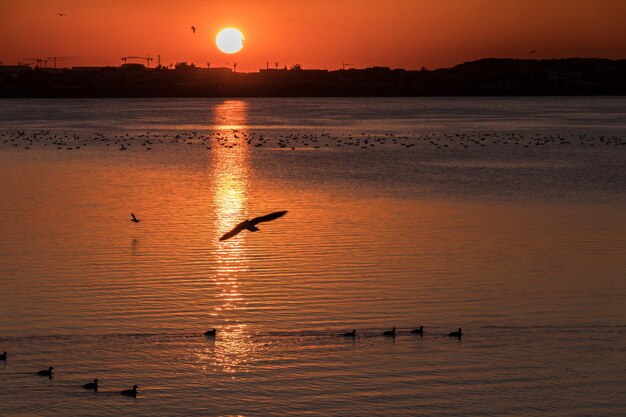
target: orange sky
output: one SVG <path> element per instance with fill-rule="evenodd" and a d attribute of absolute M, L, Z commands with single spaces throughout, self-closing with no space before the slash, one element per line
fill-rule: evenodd
<path fill-rule="evenodd" d="M 100 65 L 118 65 L 123 55 L 150 55 L 156 59 L 159 54 L 164 65 L 181 61 L 193 62 L 201 66 L 223 66 L 237 62 L 239 71 L 256 71 L 268 62 L 283 65 L 301 64 L 305 68 L 339 68 L 344 61 L 357 67 L 378 66 L 402 67 L 412 69 L 445 67 L 484 57 L 506 57 L 527 58 L 529 50 L 536 50 L 535 58 L 572 57 L 572 56 L 626 58 L 626 0 L 333 0 L 0 0 L 0 62 L 14 64 L 30 57 L 71 56 L 79 58 L 57 62 L 59 66 Z M 216 50 L 214 39 L 218 30 L 227 26 L 237 26 L 247 38 L 243 52 L 230 56 Z M 198 29 L 195 36 L 189 28 L 193 25 Z M 67 13 L 62 18 L 56 12 Z"/>

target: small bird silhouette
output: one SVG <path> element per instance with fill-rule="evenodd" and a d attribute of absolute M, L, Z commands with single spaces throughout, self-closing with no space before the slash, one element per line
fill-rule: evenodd
<path fill-rule="evenodd" d="M 83 388 L 89 390 L 97 391 L 98 389 L 98 381 L 100 381 L 96 378 L 92 383 L 87 383 L 83 385 Z"/>
<path fill-rule="evenodd" d="M 344 333 L 343 337 L 348 337 L 355 338 L 356 336 L 356 329 L 354 329 L 350 332 Z"/>
<path fill-rule="evenodd" d="M 137 219 L 135 215 L 133 214 L 135 213 L 131 213 L 131 221 L 135 223 L 139 223 L 140 221 L 141 220 Z"/>
<path fill-rule="evenodd" d="M 382 334 L 385 336 L 389 336 L 394 337 L 396 336 L 396 328 L 394 326 L 391 331 L 386 331 Z"/>
<path fill-rule="evenodd" d="M 537 52 L 535 50 L 531 50 L 529 53 L 529 55 L 534 54 Z"/>
<path fill-rule="evenodd" d="M 2 354 L 0 354 L 0 361 L 6 361 L 7 359 L 7 353 L 6 351 Z"/>
<path fill-rule="evenodd" d="M 281 217 L 287 213 L 287 211 L 279 211 L 264 216 L 256 217 L 251 220 L 247 219 L 238 224 L 230 231 L 226 233 L 220 237 L 219 241 L 223 241 L 231 238 L 235 236 L 244 230 L 255 232 L 259 230 L 256 226 L 256 224 L 263 222 L 271 221 Z"/>
<path fill-rule="evenodd" d="M 209 337 L 215 337 L 216 335 L 216 330 L 214 327 L 214 329 L 206 331 L 204 334 L 204 336 Z"/>
<path fill-rule="evenodd" d="M 412 334 L 417 334 L 422 335 L 424 334 L 423 327 L 424 326 L 420 326 L 420 327 L 411 331 Z"/>
<path fill-rule="evenodd" d="M 132 397 L 136 397 L 137 395 L 137 391 L 138 385 L 134 385 L 132 389 L 126 390 L 121 391 L 121 395 Z"/>
<path fill-rule="evenodd" d="M 191 26 L 191 29 L 194 34 L 196 33 L 196 30 L 195 26 Z"/>
<path fill-rule="evenodd" d="M 55 369 L 51 366 L 46 370 L 41 370 L 37 372 L 37 375 L 42 376 L 46 376 L 50 378 L 52 378 L 53 374 L 53 369 Z"/>
<path fill-rule="evenodd" d="M 67 15 L 66 13 L 56 13 L 59 17 L 63 17 Z"/>
<path fill-rule="evenodd" d="M 461 328 L 460 328 L 457 330 L 459 331 L 451 332 L 447 335 L 450 337 L 461 338 L 463 334 Z"/>

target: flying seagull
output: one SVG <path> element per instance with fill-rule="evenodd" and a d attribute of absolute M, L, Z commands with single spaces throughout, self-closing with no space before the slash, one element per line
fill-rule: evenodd
<path fill-rule="evenodd" d="M 264 216 L 256 217 L 251 220 L 247 219 L 238 224 L 230 231 L 226 233 L 220 237 L 219 241 L 223 241 L 233 237 L 240 233 L 241 231 L 246 230 L 253 232 L 260 230 L 256 226 L 258 223 L 270 221 L 274 220 L 281 217 L 287 213 L 287 211 L 279 211 Z"/>
<path fill-rule="evenodd" d="M 131 221 L 135 223 L 139 223 L 140 221 L 141 220 L 137 219 L 135 215 L 133 214 L 135 213 L 131 213 Z"/>
<path fill-rule="evenodd" d="M 191 29 L 194 34 L 196 33 L 196 30 L 195 26 L 191 26 Z"/>
<path fill-rule="evenodd" d="M 59 17 L 63 17 L 67 15 L 66 13 L 56 13 Z"/>

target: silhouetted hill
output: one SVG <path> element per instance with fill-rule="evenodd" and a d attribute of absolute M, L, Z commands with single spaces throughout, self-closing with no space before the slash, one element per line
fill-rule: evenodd
<path fill-rule="evenodd" d="M 412 71 L 382 67 L 341 70 L 307 70 L 295 65 L 293 69 L 266 69 L 251 73 L 236 73 L 227 68 L 200 68 L 180 63 L 175 69 L 159 68 L 148 68 L 138 64 L 130 64 L 119 67 L 75 67 L 71 69 L 46 69 L 23 66 L 0 66 L 0 97 L 190 97 L 335 96 L 469 96 L 492 95 L 626 95 L 626 60 L 617 60 L 585 58 L 546 60 L 486 59 L 465 63 L 446 69 Z"/>

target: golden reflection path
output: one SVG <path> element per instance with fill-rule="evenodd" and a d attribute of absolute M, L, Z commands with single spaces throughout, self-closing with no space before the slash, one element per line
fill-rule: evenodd
<path fill-rule="evenodd" d="M 245 256 L 246 234 L 243 233 L 228 241 L 218 242 L 220 236 L 242 220 L 247 218 L 247 200 L 250 177 L 249 160 L 249 150 L 246 141 L 247 102 L 240 100 L 227 100 L 215 107 L 214 122 L 216 134 L 211 145 L 211 167 L 213 174 L 214 207 L 216 211 L 214 232 L 216 270 L 212 280 L 222 301 L 212 314 L 218 330 L 216 340 L 197 355 L 205 367 L 210 363 L 225 372 L 235 373 L 245 367 L 248 359 L 255 347 L 245 323 L 241 323 L 235 311 L 245 309 L 245 302 L 239 289 L 239 277 L 249 270 Z"/>

